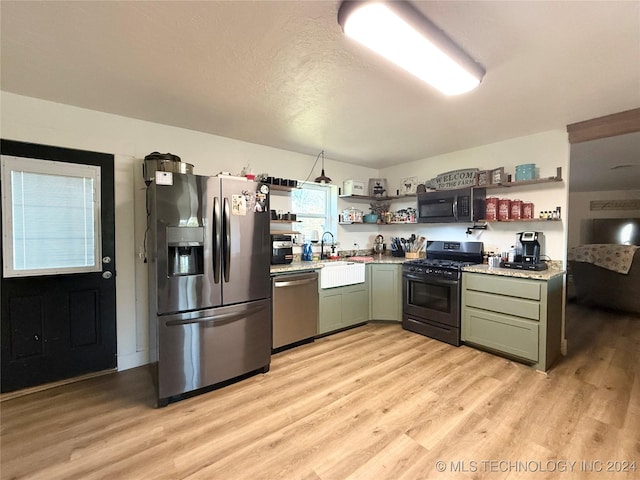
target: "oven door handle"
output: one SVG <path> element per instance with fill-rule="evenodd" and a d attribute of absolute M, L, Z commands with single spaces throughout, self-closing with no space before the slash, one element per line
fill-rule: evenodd
<path fill-rule="evenodd" d="M 410 281 L 416 281 L 420 283 L 432 284 L 437 285 L 449 285 L 454 286 L 458 284 L 458 280 L 431 279 L 427 277 L 418 275 L 404 273 L 404 278 Z"/>

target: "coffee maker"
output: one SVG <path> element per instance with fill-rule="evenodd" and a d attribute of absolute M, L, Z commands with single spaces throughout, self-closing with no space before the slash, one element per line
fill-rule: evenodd
<path fill-rule="evenodd" d="M 524 263 L 529 263 L 534 264 L 539 262 L 540 256 L 540 244 L 538 240 L 538 232 L 520 232 L 517 234 L 521 255 L 521 261 Z"/>
<path fill-rule="evenodd" d="M 271 236 L 272 249 L 271 260 L 271 265 L 286 264 L 293 263 L 293 252 L 291 236 L 287 235 L 275 234 Z"/>
<path fill-rule="evenodd" d="M 546 270 L 548 267 L 546 263 L 541 260 L 541 241 L 543 241 L 543 236 L 542 232 L 527 231 L 517 233 L 518 242 L 520 246 L 520 250 L 515 257 L 515 261 L 511 262 L 503 262 L 500 267 L 507 268 L 533 270 Z"/>

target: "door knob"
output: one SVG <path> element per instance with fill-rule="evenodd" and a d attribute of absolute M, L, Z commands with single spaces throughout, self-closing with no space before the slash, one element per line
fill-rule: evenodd
<path fill-rule="evenodd" d="M 102 259 L 102 263 L 107 264 L 111 263 L 111 257 L 108 256 L 104 256 Z"/>
<path fill-rule="evenodd" d="M 105 271 L 102 273 L 102 277 L 105 279 L 110 279 L 112 276 L 112 272 L 110 271 Z"/>

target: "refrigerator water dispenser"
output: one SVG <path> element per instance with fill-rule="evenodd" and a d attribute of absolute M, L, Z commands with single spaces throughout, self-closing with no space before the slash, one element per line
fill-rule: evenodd
<path fill-rule="evenodd" d="M 168 265 L 168 276 L 172 277 L 188 275 L 200 275 L 204 273 L 204 227 L 167 227 Z"/>

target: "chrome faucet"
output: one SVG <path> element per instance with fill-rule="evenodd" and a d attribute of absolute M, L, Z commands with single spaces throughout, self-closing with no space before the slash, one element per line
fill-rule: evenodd
<path fill-rule="evenodd" d="M 335 242 L 335 238 L 331 232 L 327 231 L 322 234 L 321 240 L 321 244 L 320 259 L 325 259 L 327 258 L 324 252 L 324 239 L 326 234 L 330 235 L 332 239 L 332 248 L 334 248 Z"/>

